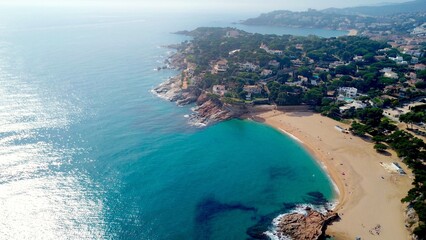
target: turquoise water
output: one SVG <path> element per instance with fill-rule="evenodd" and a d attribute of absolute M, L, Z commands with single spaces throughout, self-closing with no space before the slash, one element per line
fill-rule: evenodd
<path fill-rule="evenodd" d="M 152 88 L 177 73 L 173 71 L 153 71 L 168 55 L 167 50 L 159 46 L 186 40 L 183 36 L 174 35 L 170 32 L 202 26 L 228 25 L 235 16 L 224 16 L 221 23 L 206 15 L 172 17 L 142 13 L 87 11 L 61 11 L 1 9 L 0 17 L 0 236 L 9 239 L 248 239 L 246 232 L 252 226 L 267 227 L 273 217 L 292 208 L 294 203 L 318 203 L 323 198 L 330 200 L 333 196 L 333 188 L 320 168 L 300 145 L 272 128 L 249 121 L 233 120 L 202 129 L 191 127 L 183 116 L 190 113 L 189 107 L 177 107 L 150 94 Z"/>

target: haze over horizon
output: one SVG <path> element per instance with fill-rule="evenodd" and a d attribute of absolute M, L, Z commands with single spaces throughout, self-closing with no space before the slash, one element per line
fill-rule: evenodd
<path fill-rule="evenodd" d="M 154 1 L 142 0 L 126 0 L 122 1 L 118 0 L 89 0 L 87 1 L 77 0 L 0 0 L 0 6 L 14 6 L 43 7 L 54 6 L 77 7 L 111 7 L 145 9 L 156 10 L 160 9 L 164 10 L 187 11 L 201 10 L 218 11 L 233 11 L 237 10 L 245 12 L 263 12 L 277 10 L 286 10 L 301 11 L 309 8 L 318 9 L 318 10 L 332 7 L 339 8 L 359 6 L 376 5 L 384 3 L 396 3 L 407 2 L 407 0 L 361 0 L 354 3 L 352 0 L 291 0 L 287 1 L 267 0 L 262 1 L 244 0 L 227 1 L 225 0 L 199 0 L 195 2 L 188 0 L 180 0 L 176 1 L 168 0 L 158 0 Z"/>

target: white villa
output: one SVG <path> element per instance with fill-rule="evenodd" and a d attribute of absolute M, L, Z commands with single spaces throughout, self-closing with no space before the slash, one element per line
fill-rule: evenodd
<path fill-rule="evenodd" d="M 403 60 L 403 57 L 398 55 L 398 56 L 394 58 L 395 57 L 389 57 L 389 59 L 397 63 L 398 64 L 404 65 L 408 64 L 408 62 Z"/>
<path fill-rule="evenodd" d="M 366 106 L 366 104 L 365 104 L 360 101 L 354 101 L 351 103 L 349 103 L 343 106 L 339 107 L 340 114 L 341 113 L 342 113 L 352 108 L 359 109 L 365 108 Z"/>
<path fill-rule="evenodd" d="M 386 72 L 385 74 L 384 72 L 384 77 L 390 78 L 393 79 L 398 79 L 398 74 L 394 72 Z"/>
<path fill-rule="evenodd" d="M 222 72 L 226 72 L 228 68 L 228 63 L 227 65 L 228 61 L 225 59 L 224 59 L 217 61 L 217 62 L 214 66 L 212 72 L 213 74 Z"/>
<path fill-rule="evenodd" d="M 398 74 L 394 72 L 393 72 L 392 68 L 382 68 L 384 69 L 380 70 L 380 72 L 384 73 L 384 77 L 395 79 L 398 79 Z"/>
<path fill-rule="evenodd" d="M 267 69 L 263 69 L 261 73 L 259 74 L 263 77 L 266 77 L 271 75 L 273 73 L 272 70 Z"/>
<path fill-rule="evenodd" d="M 233 55 L 239 52 L 240 52 L 241 49 L 236 49 L 231 51 L 230 50 L 229 55 Z"/>
<path fill-rule="evenodd" d="M 357 62 L 363 62 L 364 61 L 363 56 L 358 56 L 358 55 L 354 57 L 353 56 L 353 60 Z"/>
<path fill-rule="evenodd" d="M 382 68 L 384 69 L 380 70 L 380 72 L 385 73 L 394 71 L 391 69 L 393 68 Z"/>
<path fill-rule="evenodd" d="M 337 66 L 341 66 L 346 64 L 342 61 L 336 61 L 334 62 L 333 62 L 329 64 L 329 68 L 336 68 Z"/>
<path fill-rule="evenodd" d="M 260 48 L 261 49 L 265 50 L 267 53 L 271 54 L 282 55 L 283 53 L 283 51 L 279 50 L 274 50 L 268 49 L 270 48 L 263 43 L 261 43 Z"/>
<path fill-rule="evenodd" d="M 240 64 L 239 65 L 239 69 L 245 71 L 256 71 L 259 67 L 258 65 L 248 62 Z"/>
<path fill-rule="evenodd" d="M 357 88 L 351 87 L 340 87 L 338 90 L 338 94 L 348 98 L 355 98 L 357 94 Z"/>
<path fill-rule="evenodd" d="M 214 94 L 219 94 L 217 95 L 223 96 L 226 92 L 225 86 L 223 85 L 213 85 L 213 86 L 212 90 Z"/>
<path fill-rule="evenodd" d="M 245 85 L 243 88 L 244 91 L 252 94 L 260 94 L 262 89 L 261 88 L 260 86 L 256 85 Z"/>

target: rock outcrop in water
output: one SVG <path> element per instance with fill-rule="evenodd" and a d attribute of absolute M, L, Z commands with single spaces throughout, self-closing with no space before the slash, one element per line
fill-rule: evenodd
<path fill-rule="evenodd" d="M 280 238 L 287 236 L 291 237 L 292 239 L 303 240 L 316 240 L 321 238 L 324 234 L 327 225 L 336 220 L 340 218 L 337 213 L 331 211 L 324 215 L 321 213 L 307 208 L 307 214 L 294 213 L 282 216 L 279 220 L 277 228 L 277 232 Z"/>
<path fill-rule="evenodd" d="M 216 97 L 203 91 L 195 86 L 190 86 L 185 89 L 182 88 L 182 81 L 180 76 L 176 76 L 161 84 L 153 90 L 157 95 L 170 101 L 175 102 L 179 105 L 185 105 L 194 103 L 197 105 L 194 109 L 195 114 L 190 117 L 190 122 L 194 124 L 194 125 L 203 126 L 213 123 L 241 116 L 242 114 L 246 113 L 246 109 L 244 105 L 234 105 L 223 103 Z"/>
<path fill-rule="evenodd" d="M 236 117 L 240 116 L 246 112 L 245 106 L 234 106 L 229 104 L 223 103 L 218 99 L 214 97 L 210 96 L 206 93 L 202 93 L 198 98 L 196 102 L 198 106 L 193 110 L 197 113 L 191 117 L 191 122 L 207 125 L 215 122 L 222 121 Z"/>
<path fill-rule="evenodd" d="M 185 105 L 190 104 L 196 102 L 199 97 L 201 90 L 195 87 L 190 86 L 186 89 L 182 89 L 182 81 L 179 76 L 171 78 L 167 81 L 161 84 L 157 87 L 152 90 L 159 96 L 165 99 L 170 101 L 175 102 L 179 105 Z"/>

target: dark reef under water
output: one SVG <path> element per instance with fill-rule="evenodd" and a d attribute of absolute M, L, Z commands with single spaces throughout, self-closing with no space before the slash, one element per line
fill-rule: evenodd
<path fill-rule="evenodd" d="M 203 199 L 198 203 L 196 208 L 195 225 L 196 232 L 195 233 L 195 239 L 210 239 L 211 233 L 211 221 L 216 215 L 224 212 L 233 211 L 237 211 L 237 210 L 241 211 L 252 212 L 256 215 L 257 209 L 253 207 L 246 206 L 240 203 L 222 203 L 212 196 L 210 196 Z"/>

